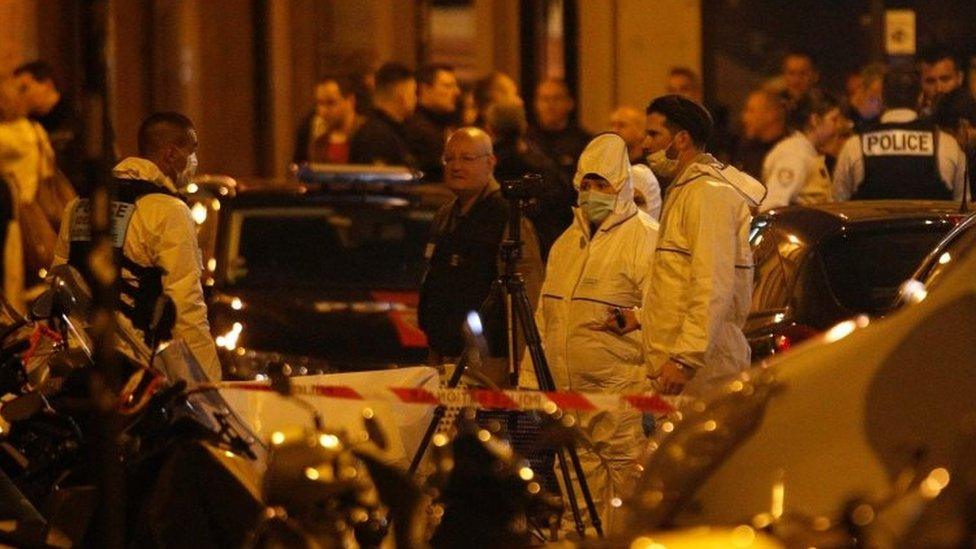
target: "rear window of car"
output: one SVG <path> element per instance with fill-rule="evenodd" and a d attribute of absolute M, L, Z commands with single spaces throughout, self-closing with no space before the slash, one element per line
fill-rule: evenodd
<path fill-rule="evenodd" d="M 926 256 L 948 232 L 950 225 L 942 223 L 935 223 L 878 230 L 852 230 L 829 238 L 820 248 L 820 258 L 829 287 L 840 304 L 851 311 L 870 314 L 884 313 L 893 303 L 899 287 L 914 271 Z"/>
<path fill-rule="evenodd" d="M 750 245 L 752 249 L 755 268 L 751 312 L 763 312 L 780 311 L 788 306 L 799 268 L 808 248 L 794 235 L 788 234 L 776 227 L 774 221 L 767 218 L 759 218 L 752 225 L 750 235 Z"/>
<path fill-rule="evenodd" d="M 363 204 L 338 204 L 326 206 L 247 208 L 234 211 L 231 217 L 227 250 L 225 282 L 229 287 L 329 287 L 395 289 L 415 289 L 419 287 L 424 263 L 423 253 L 434 211 L 404 208 L 385 208 Z"/>

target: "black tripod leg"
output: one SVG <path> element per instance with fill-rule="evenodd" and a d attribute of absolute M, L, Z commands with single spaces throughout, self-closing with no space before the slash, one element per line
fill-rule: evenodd
<path fill-rule="evenodd" d="M 439 405 L 434 410 L 432 419 L 412 459 L 407 473 L 411 476 L 415 474 L 430 443 L 430 442 L 446 412 L 446 406 Z M 467 368 L 468 358 L 468 352 L 465 351 L 455 368 L 454 372 L 448 382 L 447 387 L 452 388 L 457 387 Z"/>
<path fill-rule="evenodd" d="M 527 347 L 533 361 L 534 370 L 541 390 L 548 391 L 556 390 L 555 382 L 541 346 L 541 338 L 534 320 L 523 282 L 519 276 L 509 282 L 509 290 L 512 295 L 513 306 L 521 324 Z M 570 443 L 565 446 L 572 461 L 572 465 L 576 473 L 577 479 L 594 528 L 599 537 L 603 537 L 602 525 L 577 453 L 575 447 Z M 561 449 L 558 453 L 574 518 L 578 525 L 583 524 L 578 504 L 575 498 L 565 462 L 565 456 Z"/>
<path fill-rule="evenodd" d="M 559 448 L 556 455 L 563 478 L 575 525 L 576 530 L 581 539 L 585 538 L 585 526 L 582 519 L 582 514 L 577 501 L 572 483 L 572 477 L 571 477 L 563 448 Z M 578 476 L 582 473 L 579 469 L 575 469 Z"/>
<path fill-rule="evenodd" d="M 575 447 L 571 445 L 567 445 L 567 449 L 575 471 L 579 474 L 581 492 L 590 515 L 592 525 L 600 538 L 604 537 L 602 526 L 602 522 L 597 511 L 592 495 L 589 489 L 588 483 L 582 473 L 582 466 L 577 452 Z"/>

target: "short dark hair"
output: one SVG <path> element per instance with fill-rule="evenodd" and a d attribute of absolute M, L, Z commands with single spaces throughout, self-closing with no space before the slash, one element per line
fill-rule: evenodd
<path fill-rule="evenodd" d="M 416 79 L 418 83 L 430 86 L 434 84 L 438 72 L 441 71 L 450 73 L 454 73 L 454 67 L 448 64 L 442 63 L 430 63 L 421 66 L 416 73 Z"/>
<path fill-rule="evenodd" d="M 328 74 L 317 81 L 316 86 L 331 82 L 336 83 L 340 93 L 344 97 L 357 94 L 358 90 L 358 86 L 352 76 L 345 74 Z"/>
<path fill-rule="evenodd" d="M 393 87 L 402 82 L 415 79 L 413 71 L 407 67 L 401 64 L 393 62 L 389 62 L 382 65 L 378 70 L 375 77 L 376 92 L 390 91 Z"/>
<path fill-rule="evenodd" d="M 509 100 L 504 100 L 490 104 L 487 108 L 485 114 L 485 122 L 490 126 L 498 141 L 512 140 L 524 136 L 528 127 L 524 105 L 521 101 Z"/>
<path fill-rule="evenodd" d="M 947 59 L 953 62 L 953 65 L 956 70 L 961 70 L 962 66 L 954 52 L 942 45 L 936 45 L 922 51 L 919 56 L 919 60 L 923 63 L 929 65 L 933 65 L 943 60 Z"/>
<path fill-rule="evenodd" d="M 949 132 L 955 132 L 961 120 L 965 120 L 976 126 L 976 101 L 965 88 L 960 87 L 940 97 L 936 103 L 932 118 L 938 126 Z"/>
<path fill-rule="evenodd" d="M 668 75 L 671 76 L 682 76 L 690 80 L 696 88 L 701 88 L 701 79 L 697 72 L 686 66 L 674 66 L 670 68 Z"/>
<path fill-rule="evenodd" d="M 20 65 L 13 70 L 13 76 L 19 76 L 26 73 L 31 75 L 33 79 L 39 82 L 50 81 L 58 88 L 58 81 L 56 80 L 53 68 L 50 64 L 42 60 L 35 60 Z"/>
<path fill-rule="evenodd" d="M 815 70 L 819 67 L 816 59 L 811 52 L 801 48 L 791 48 L 782 56 L 781 64 L 791 57 L 800 57 L 808 59 L 811 65 Z"/>
<path fill-rule="evenodd" d="M 646 114 L 657 113 L 663 115 L 666 119 L 665 125 L 674 133 L 681 131 L 687 131 L 695 145 L 700 148 L 704 147 L 711 135 L 714 124 L 711 114 L 705 107 L 686 97 L 674 94 L 657 97 L 651 101 L 646 109 Z"/>
<path fill-rule="evenodd" d="M 182 145 L 186 143 L 188 131 L 194 128 L 192 121 L 184 115 L 176 112 L 158 112 L 150 115 L 142 123 L 138 131 L 138 148 L 140 156 L 146 157 L 153 154 L 165 146 L 173 144 Z"/>
<path fill-rule="evenodd" d="M 546 78 L 538 82 L 536 86 L 536 94 L 538 93 L 538 89 L 543 85 L 549 83 L 555 84 L 559 86 L 562 90 L 564 94 L 572 99 L 572 94 L 567 83 L 564 79 L 560 78 Z"/>
<path fill-rule="evenodd" d="M 882 97 L 886 109 L 899 108 L 915 108 L 921 91 L 921 85 L 918 71 L 913 69 L 898 69 L 887 72 L 883 78 Z"/>
<path fill-rule="evenodd" d="M 839 107 L 839 103 L 835 96 L 818 88 L 813 88 L 802 96 L 793 104 L 788 117 L 789 126 L 794 130 L 801 131 L 805 128 L 811 116 L 815 114 L 822 116 L 834 109 Z"/>

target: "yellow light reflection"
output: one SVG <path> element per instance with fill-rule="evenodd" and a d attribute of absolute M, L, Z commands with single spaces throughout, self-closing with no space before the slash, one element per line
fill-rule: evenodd
<path fill-rule="evenodd" d="M 191 209 L 191 214 L 193 219 L 198 225 L 202 225 L 207 219 L 208 213 L 207 207 L 201 203 L 198 202 L 193 205 Z"/>

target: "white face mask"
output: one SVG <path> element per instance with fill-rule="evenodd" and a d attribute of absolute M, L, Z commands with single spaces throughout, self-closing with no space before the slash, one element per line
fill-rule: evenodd
<path fill-rule="evenodd" d="M 198 164 L 196 153 L 194 152 L 187 158 L 187 162 L 185 167 L 178 176 L 176 184 L 178 188 L 183 188 L 191 182 L 195 174 Z"/>
<path fill-rule="evenodd" d="M 679 162 L 677 158 L 677 151 L 674 152 L 674 159 L 668 154 L 673 144 L 673 138 L 666 147 L 655 152 L 648 156 L 648 164 L 653 173 L 659 178 L 669 180 L 673 178 L 677 170 Z"/>

